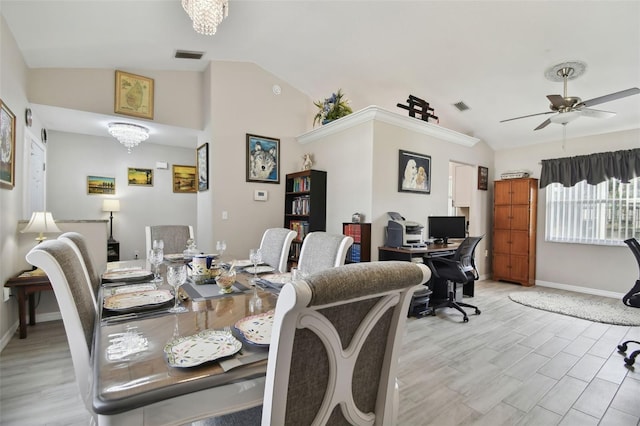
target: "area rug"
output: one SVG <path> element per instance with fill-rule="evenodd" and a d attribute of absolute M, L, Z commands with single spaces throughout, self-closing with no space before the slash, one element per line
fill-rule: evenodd
<path fill-rule="evenodd" d="M 522 291 L 510 293 L 509 298 L 513 301 L 526 306 L 570 316 L 607 324 L 631 326 L 640 326 L 640 309 L 626 306 L 618 299 L 577 293 L 557 292 L 537 291 Z"/>

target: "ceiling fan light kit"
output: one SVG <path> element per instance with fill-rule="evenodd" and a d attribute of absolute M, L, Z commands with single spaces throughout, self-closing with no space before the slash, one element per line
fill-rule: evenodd
<path fill-rule="evenodd" d="M 567 86 L 568 80 L 572 80 L 584 74 L 587 67 L 586 63 L 579 61 L 570 61 L 552 66 L 545 71 L 545 76 L 549 81 L 558 82 L 562 81 L 564 89 L 563 95 L 554 94 L 546 96 L 550 102 L 549 107 L 551 111 L 527 115 L 508 119 L 500 121 L 501 123 L 539 115 L 556 114 L 550 118 L 546 119 L 533 130 L 539 130 L 545 127 L 551 123 L 555 123 L 564 125 L 582 116 L 593 118 L 607 118 L 616 114 L 613 112 L 590 109 L 589 107 L 640 93 L 640 89 L 636 87 L 612 93 L 585 101 L 578 97 L 568 95 Z"/>

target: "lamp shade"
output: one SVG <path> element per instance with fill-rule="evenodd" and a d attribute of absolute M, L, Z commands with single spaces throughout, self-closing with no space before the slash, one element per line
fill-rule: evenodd
<path fill-rule="evenodd" d="M 115 199 L 104 199 L 103 202 L 102 211 L 107 212 L 116 212 L 120 211 L 120 205 L 119 200 Z"/>
<path fill-rule="evenodd" d="M 50 212 L 33 212 L 31 218 L 29 222 L 26 226 L 20 233 L 39 233 L 39 237 L 35 239 L 41 241 L 47 238 L 43 237 L 43 233 L 57 233 L 62 232 L 57 226 Z"/>

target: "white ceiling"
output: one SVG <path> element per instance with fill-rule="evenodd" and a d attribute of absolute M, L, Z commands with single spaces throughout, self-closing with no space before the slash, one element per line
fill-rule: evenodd
<path fill-rule="evenodd" d="M 502 119 L 548 111 L 547 94 L 562 94 L 562 84 L 545 79 L 545 69 L 562 62 L 577 60 L 587 62 L 586 74 L 569 82 L 569 94 L 586 100 L 640 85 L 640 1 L 375 1 L 306 1 L 230 0 L 230 13 L 213 37 L 195 34 L 179 0 L 81 0 L 71 1 L 1 0 L 0 8 L 29 67 L 191 70 L 203 70 L 209 60 L 252 61 L 315 99 L 322 99 L 342 87 L 355 111 L 372 104 L 402 114 L 408 113 L 395 105 L 404 102 L 410 94 L 427 100 L 440 118 L 440 125 L 484 140 L 496 150 L 562 139 L 562 126 L 556 123 L 534 132 L 534 128 L 551 115 L 500 123 Z M 567 125 L 567 138 L 612 132 L 640 127 L 640 94 L 595 107 L 599 109 L 618 112 L 614 118 L 598 119 L 583 117 Z M 173 58 L 176 49 L 207 52 L 200 62 Z M 460 113 L 452 104 L 462 101 L 472 109 Z M 170 129 L 157 126 L 158 134 Z M 74 120 L 64 120 L 70 127 Z"/>

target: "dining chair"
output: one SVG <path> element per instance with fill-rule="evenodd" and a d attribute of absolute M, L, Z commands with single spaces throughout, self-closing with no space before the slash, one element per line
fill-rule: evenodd
<path fill-rule="evenodd" d="M 395 425 L 398 412 L 397 363 L 401 347 L 408 306 L 413 292 L 430 279 L 431 272 L 427 265 L 400 261 L 387 261 L 350 264 L 313 274 L 283 287 L 276 306 L 267 366 L 263 407 L 206 420 L 207 425 L 307 425 L 316 424 Z"/>
<path fill-rule="evenodd" d="M 90 288 L 95 299 L 97 300 L 98 292 L 101 281 L 101 275 L 97 268 L 92 255 L 89 250 L 89 247 L 86 238 L 81 234 L 77 232 L 67 232 L 60 235 L 57 239 L 69 244 L 74 248 L 78 250 L 85 271 L 87 275 L 87 279 L 90 284 Z"/>
<path fill-rule="evenodd" d="M 152 248 L 152 242 L 155 240 L 163 240 L 164 244 L 163 254 L 170 254 L 183 253 L 186 247 L 188 239 L 194 239 L 194 234 L 193 227 L 190 225 L 156 225 L 152 226 L 145 226 L 146 255 L 148 254 Z"/>
<path fill-rule="evenodd" d="M 291 244 L 296 235 L 295 231 L 285 228 L 270 228 L 265 231 L 260 244 L 260 248 L 262 252 L 262 258 L 265 263 L 271 266 L 281 273 L 287 272 L 287 265 Z"/>
<path fill-rule="evenodd" d="M 348 249 L 350 248 L 354 241 L 352 237 L 339 234 L 333 234 L 320 231 L 308 233 L 303 241 L 297 266 L 299 270 L 306 274 L 311 274 L 326 269 L 344 265 Z"/>
<path fill-rule="evenodd" d="M 26 260 L 31 264 L 42 269 L 48 276 L 54 292 L 61 314 L 69 346 L 77 384 L 85 407 L 92 415 L 92 424 L 96 423 L 95 414 L 92 408 L 92 392 L 91 381 L 93 377 L 91 363 L 91 352 L 95 318 L 94 300 L 81 258 L 71 245 L 59 240 L 46 240 L 37 245 L 27 253 Z"/>

